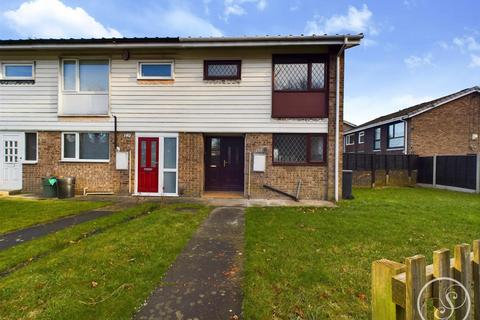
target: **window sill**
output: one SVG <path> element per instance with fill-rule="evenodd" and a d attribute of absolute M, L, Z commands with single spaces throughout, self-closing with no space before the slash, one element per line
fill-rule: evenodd
<path fill-rule="evenodd" d="M 137 84 L 142 85 L 159 85 L 157 84 L 164 85 L 169 85 L 174 83 L 176 81 L 172 78 L 173 79 L 151 79 L 137 78 Z"/>
<path fill-rule="evenodd" d="M 87 114 L 57 114 L 58 117 L 65 118 L 70 118 L 68 117 L 76 118 L 83 117 L 90 118 L 94 117 L 95 118 L 109 118 L 110 116 L 110 114 L 91 114 L 93 115 Z"/>
<path fill-rule="evenodd" d="M 63 159 L 59 161 L 63 163 L 110 163 L 110 159 L 106 160 L 97 160 L 79 159 Z"/>
<path fill-rule="evenodd" d="M 402 147 L 388 148 L 385 150 L 389 151 L 393 151 L 404 150 L 404 149 L 403 145 Z"/>
<path fill-rule="evenodd" d="M 35 84 L 35 80 L 33 79 L 0 79 L 0 84 L 5 85 L 9 85 L 26 84 Z"/>
<path fill-rule="evenodd" d="M 27 161 L 23 161 L 23 164 L 29 165 L 33 165 L 38 164 L 38 161 L 37 161 L 25 160 Z"/>
<path fill-rule="evenodd" d="M 323 167 L 327 165 L 327 163 L 326 162 L 310 163 L 277 163 L 273 162 L 272 165 L 275 166 L 294 166 L 303 167 L 307 166 L 316 167 Z"/>

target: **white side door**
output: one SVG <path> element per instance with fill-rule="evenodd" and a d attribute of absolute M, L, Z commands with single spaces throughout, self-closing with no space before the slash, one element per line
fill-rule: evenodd
<path fill-rule="evenodd" d="M 24 133 L 14 132 L 4 132 L 0 134 L 0 190 L 22 190 L 22 166 L 24 155 Z"/>

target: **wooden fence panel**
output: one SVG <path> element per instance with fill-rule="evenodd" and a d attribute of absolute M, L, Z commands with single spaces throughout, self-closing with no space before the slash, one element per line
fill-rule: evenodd
<path fill-rule="evenodd" d="M 384 259 L 372 263 L 372 320 L 418 320 L 430 318 L 437 319 L 471 319 L 480 320 L 480 240 L 474 240 L 473 245 L 473 252 L 470 252 L 471 245 L 465 244 L 455 245 L 454 258 L 450 259 L 450 251 L 446 249 L 437 250 L 433 252 L 433 264 L 426 266 L 425 257 L 420 255 L 410 257 L 405 259 L 405 265 Z M 433 310 L 428 310 L 428 299 L 433 299 Z M 456 300 L 452 293 L 452 287 L 456 295 Z M 449 305 L 449 301 L 453 302 L 453 306 Z"/>

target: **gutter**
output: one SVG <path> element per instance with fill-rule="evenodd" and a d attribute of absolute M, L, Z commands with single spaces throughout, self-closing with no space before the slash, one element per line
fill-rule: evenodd
<path fill-rule="evenodd" d="M 335 181 L 334 182 L 334 197 L 336 202 L 339 201 L 339 153 L 340 123 L 339 119 L 340 115 L 340 109 L 339 111 L 340 105 L 340 58 L 342 54 L 345 50 L 348 45 L 348 37 L 345 37 L 342 46 L 337 54 L 336 59 L 336 86 L 335 117 L 335 163 L 334 168 L 335 172 L 334 177 Z"/>

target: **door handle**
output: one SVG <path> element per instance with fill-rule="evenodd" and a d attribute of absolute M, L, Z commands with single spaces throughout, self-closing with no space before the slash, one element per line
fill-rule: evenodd
<path fill-rule="evenodd" d="M 228 162 L 225 160 L 223 160 L 223 164 L 224 168 L 227 166 Z"/>

